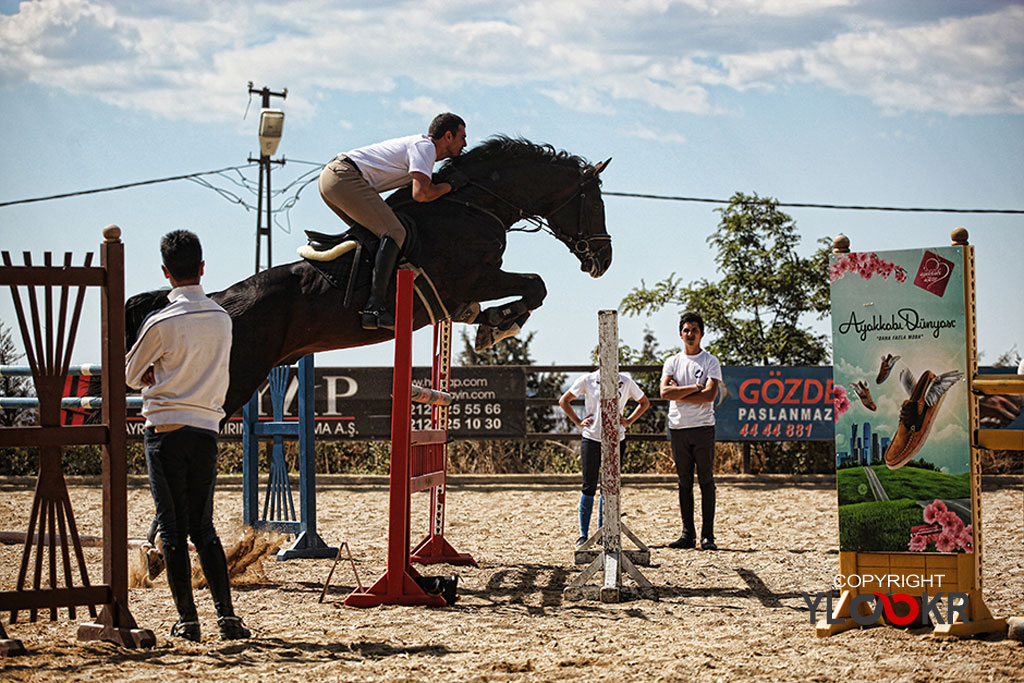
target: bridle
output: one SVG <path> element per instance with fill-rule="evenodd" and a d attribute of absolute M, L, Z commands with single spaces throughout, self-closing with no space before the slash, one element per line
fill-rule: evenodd
<path fill-rule="evenodd" d="M 491 211 L 467 201 L 451 199 L 483 213 L 500 223 L 506 232 L 537 232 L 543 230 L 567 245 L 580 260 L 596 258 L 596 252 L 612 239 L 608 234 L 590 234 L 591 224 L 590 217 L 586 210 L 587 188 L 598 181 L 598 171 L 588 178 L 586 171 L 581 169 L 577 188 L 560 204 L 541 217 L 528 212 L 520 206 L 495 192 L 488 187 L 470 179 L 467 184 L 483 191 L 516 211 L 517 215 L 514 222 L 521 220 L 533 224 L 533 228 L 513 228 Z M 550 224 L 551 217 L 566 208 L 576 199 L 579 199 L 577 228 L 576 233 L 572 235 L 557 232 Z"/>

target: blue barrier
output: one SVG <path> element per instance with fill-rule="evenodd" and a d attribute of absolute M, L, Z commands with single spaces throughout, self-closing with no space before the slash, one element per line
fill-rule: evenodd
<path fill-rule="evenodd" d="M 255 393 L 243 409 L 243 522 L 256 529 L 293 534 L 298 536 L 290 548 L 279 550 L 276 558 L 280 561 L 297 558 L 335 558 L 339 549 L 327 546 L 316 531 L 314 380 L 313 354 L 300 359 L 297 368 L 299 388 L 298 395 L 298 420 L 284 421 L 284 405 L 291 366 L 279 366 L 273 369 L 268 377 L 268 384 L 273 410 L 272 420 L 259 420 L 259 392 Z M 283 441 L 286 436 L 298 439 L 299 461 L 299 494 L 300 514 L 296 520 L 290 481 L 284 456 Z M 259 513 L 258 453 L 260 437 L 273 439 L 270 450 L 270 469 L 261 517 Z"/>

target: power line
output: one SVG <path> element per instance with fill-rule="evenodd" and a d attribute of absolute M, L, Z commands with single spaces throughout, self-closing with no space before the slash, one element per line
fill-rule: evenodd
<path fill-rule="evenodd" d="M 1024 214 L 1024 209 L 987 209 L 934 208 L 914 207 L 897 207 L 858 205 L 847 205 L 815 203 L 775 202 L 778 207 L 801 208 L 819 208 L 826 209 L 872 211 L 949 213 L 970 214 Z M 727 204 L 731 204 L 733 200 L 647 194 L 611 192 L 603 191 L 602 196 L 612 196 L 673 201 Z M 753 202 L 770 200 L 763 199 L 750 201 Z"/>
<path fill-rule="evenodd" d="M 210 175 L 219 175 L 252 192 L 251 182 L 239 174 L 239 178 L 232 178 L 224 173 L 251 167 L 252 163 L 214 170 L 142 181 L 113 186 L 33 198 L 0 202 L 1 207 L 39 202 L 118 190 L 180 180 L 190 180 L 217 192 L 233 203 L 241 204 L 248 210 L 254 208 L 236 195 L 215 187 L 199 177 Z M 966 208 L 902 207 L 794 202 L 776 202 L 776 206 L 791 208 L 816 208 L 834 210 L 967 214 L 993 214 L 1016 215 L 1024 214 L 1024 209 Z M 732 204 L 732 199 L 725 199 L 603 191 L 603 196 L 685 202 L 724 204 Z M 277 196 L 290 190 L 298 184 L 299 188 L 287 202 L 272 213 L 277 214 L 283 210 L 286 215 L 298 200 L 298 196 L 305 187 L 313 181 L 312 171 L 301 175 L 286 186 L 273 194 Z M 324 163 L 289 158 L 288 162 L 319 166 Z"/>
<path fill-rule="evenodd" d="M 205 175 L 220 174 L 224 172 L 249 167 L 253 164 L 246 164 L 216 170 L 201 172 L 124 184 L 120 185 L 60 194 L 27 199 L 0 202 L 1 207 L 46 201 L 124 189 L 141 186 L 180 180 L 192 180 Z"/>

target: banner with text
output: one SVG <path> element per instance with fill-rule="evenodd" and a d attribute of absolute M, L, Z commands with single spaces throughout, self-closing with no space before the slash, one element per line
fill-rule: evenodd
<path fill-rule="evenodd" d="M 724 385 L 716 402 L 716 439 L 720 441 L 750 441 L 833 440 L 834 434 L 831 367 L 767 367 L 723 366 Z"/>
<path fill-rule="evenodd" d="M 315 368 L 315 408 L 316 438 L 321 439 L 386 439 L 390 437 L 393 370 L 389 367 L 324 368 Z M 515 438 L 525 436 L 525 378 L 521 369 L 495 366 L 452 367 L 451 390 L 456 399 L 449 410 L 449 428 L 451 436 L 458 439 Z M 298 380 L 293 367 L 284 403 L 284 419 L 297 419 L 298 399 Z M 430 427 L 430 405 L 412 404 L 413 429 L 425 429 Z M 235 416 L 222 427 L 221 436 L 225 439 L 240 439 L 242 435 L 242 419 Z M 270 420 L 273 411 L 267 383 L 260 390 L 260 420 Z M 142 439 L 143 421 L 137 411 L 129 411 L 129 438 Z M 430 385 L 430 367 L 413 367 L 413 384 Z"/>
<path fill-rule="evenodd" d="M 840 550 L 864 552 L 973 552 L 972 527 L 967 339 L 964 250 L 961 246 L 865 253 L 833 254 L 830 259 L 836 424 L 835 433 L 839 514 Z"/>

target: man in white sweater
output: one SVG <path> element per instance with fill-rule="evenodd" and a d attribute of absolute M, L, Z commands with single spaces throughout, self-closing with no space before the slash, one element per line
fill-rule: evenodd
<path fill-rule="evenodd" d="M 246 638 L 251 635 L 233 611 L 225 554 L 212 521 L 214 487 L 217 469 L 217 441 L 227 387 L 232 325 L 228 313 L 206 296 L 200 284 L 204 268 L 200 243 L 196 235 L 183 229 L 166 234 L 161 241 L 162 270 L 172 285 L 168 305 L 144 320 L 135 343 L 126 355 L 126 383 L 133 388 L 142 388 L 146 459 L 169 583 L 179 617 L 170 635 L 200 642 L 201 635 L 191 582 L 191 569 L 187 538 L 191 536 L 213 598 L 222 639 Z"/>

